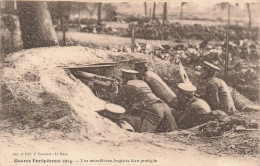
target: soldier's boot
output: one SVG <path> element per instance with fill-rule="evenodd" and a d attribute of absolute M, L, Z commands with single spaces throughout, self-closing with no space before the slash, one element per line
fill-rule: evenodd
<path fill-rule="evenodd" d="M 132 132 L 136 131 L 135 130 L 132 125 L 125 120 L 123 120 L 118 123 L 118 124 L 122 129 Z"/>
<path fill-rule="evenodd" d="M 126 122 L 133 127 L 134 131 L 139 132 L 140 132 L 140 125 L 142 120 L 140 116 L 136 116 L 128 114 L 123 114 L 122 117 L 122 121 L 125 121 Z M 125 125 L 124 125 L 125 127 L 127 126 Z M 119 126 L 121 127 L 120 124 Z"/>

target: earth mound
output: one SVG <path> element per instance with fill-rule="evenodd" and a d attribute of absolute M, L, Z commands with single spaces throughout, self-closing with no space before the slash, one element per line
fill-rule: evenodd
<path fill-rule="evenodd" d="M 36 128 L 53 129 L 65 132 L 84 132 L 90 135 L 92 133 L 112 134 L 123 132 L 118 126 L 110 121 L 99 116 L 95 111 L 103 110 L 105 106 L 105 101 L 101 100 L 94 95 L 90 89 L 68 72 L 57 66 L 72 65 L 82 65 L 107 61 L 108 57 L 106 53 L 102 51 L 96 52 L 96 50 L 82 47 L 54 47 L 50 48 L 40 48 L 20 51 L 9 55 L 6 59 L 3 66 L 2 81 L 1 86 L 2 92 L 1 127 L 8 128 L 17 127 L 22 129 L 29 128 L 29 129 Z"/>

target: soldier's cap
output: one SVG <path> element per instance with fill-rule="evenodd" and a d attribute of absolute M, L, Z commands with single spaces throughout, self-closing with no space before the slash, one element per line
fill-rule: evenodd
<path fill-rule="evenodd" d="M 121 69 L 122 75 L 134 75 L 138 74 L 138 71 L 132 70 L 127 70 L 123 69 L 122 71 Z"/>
<path fill-rule="evenodd" d="M 204 63 L 206 66 L 211 68 L 212 69 L 219 71 L 222 70 L 220 68 L 206 61 L 204 61 Z"/>
<path fill-rule="evenodd" d="M 190 83 L 179 83 L 178 86 L 178 88 L 186 92 L 195 92 L 197 89 L 195 86 Z"/>
<path fill-rule="evenodd" d="M 148 63 L 148 61 L 138 61 L 140 62 L 135 62 L 135 66 L 142 66 Z"/>
<path fill-rule="evenodd" d="M 122 107 L 118 105 L 110 103 L 109 103 L 105 105 L 106 110 L 112 113 L 121 114 L 125 112 L 125 109 Z"/>

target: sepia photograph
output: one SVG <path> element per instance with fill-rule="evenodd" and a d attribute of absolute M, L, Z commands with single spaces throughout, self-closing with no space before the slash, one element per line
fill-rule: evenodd
<path fill-rule="evenodd" d="M 259 166 L 260 160 L 260 69 L 259 27 L 260 23 L 260 1 L 221 1 L 217 0 L 183 1 L 179 0 L 165 1 L 123 1 L 117 0 L 111 1 L 70 0 L 72 1 L 0 0 L 0 7 L 0 126 L 0 166 L 151 166 Z"/>

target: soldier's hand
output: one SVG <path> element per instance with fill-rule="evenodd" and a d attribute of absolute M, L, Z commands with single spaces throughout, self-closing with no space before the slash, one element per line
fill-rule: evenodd
<path fill-rule="evenodd" d="M 198 94 L 196 92 L 194 96 L 198 98 L 200 98 L 202 97 Z"/>
<path fill-rule="evenodd" d="M 120 84 L 124 81 L 119 77 L 115 76 L 113 78 L 115 81 L 116 82 Z"/>
<path fill-rule="evenodd" d="M 119 84 L 117 82 L 113 82 L 111 85 L 111 91 L 110 89 L 111 93 L 115 94 L 119 93 L 118 92 L 119 87 L 118 89 Z"/>

